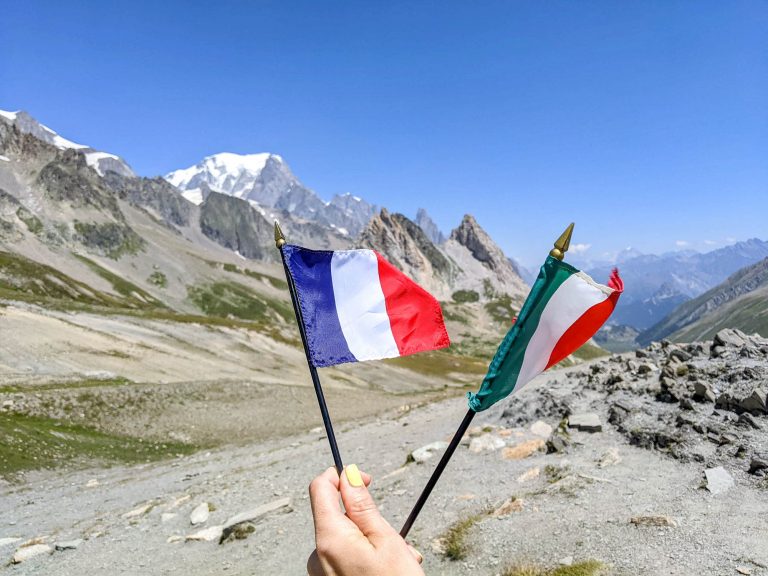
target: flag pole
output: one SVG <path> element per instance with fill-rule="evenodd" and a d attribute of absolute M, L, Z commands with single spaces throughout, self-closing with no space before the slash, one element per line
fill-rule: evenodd
<path fill-rule="evenodd" d="M 280 252 L 286 278 L 305 353 L 309 370 L 318 402 L 323 422 L 337 472 L 341 475 L 343 465 L 333 427 L 316 367 L 312 364 L 303 320 L 294 282 L 288 268 L 283 249 L 286 241 L 277 221 L 275 221 L 274 227 L 275 243 L 277 248 Z"/>
<path fill-rule="evenodd" d="M 467 430 L 476 413 L 470 408 L 465 416 L 430 478 L 400 531 L 400 535 L 405 538 L 422 509 L 456 449 Z M 549 253 L 552 257 L 562 261 L 569 246 L 574 226 L 572 222 L 555 242 L 554 247 Z"/>

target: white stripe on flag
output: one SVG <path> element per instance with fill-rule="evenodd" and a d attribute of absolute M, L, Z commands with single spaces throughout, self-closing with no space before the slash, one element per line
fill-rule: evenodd
<path fill-rule="evenodd" d="M 553 350 L 562 336 L 589 308 L 606 300 L 609 296 L 584 274 L 579 272 L 573 274 L 561 284 L 548 301 L 541 316 L 537 327 L 526 348 L 515 390 L 521 388 L 545 369 Z"/>
<path fill-rule="evenodd" d="M 390 321 L 386 311 L 385 300 L 378 273 L 378 259 L 372 250 L 354 250 L 352 251 L 335 251 L 331 261 L 331 273 L 336 307 L 342 331 L 350 350 L 356 359 L 360 361 L 399 356 L 399 351 L 391 330 Z"/>

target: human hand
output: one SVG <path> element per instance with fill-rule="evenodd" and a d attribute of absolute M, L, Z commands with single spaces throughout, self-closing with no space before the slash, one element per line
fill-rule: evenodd
<path fill-rule="evenodd" d="M 422 558 L 380 514 L 367 488 L 372 477 L 359 471 L 355 465 L 347 465 L 340 478 L 335 468 L 330 468 L 313 480 L 309 487 L 316 537 L 316 549 L 309 558 L 307 568 L 309 576 L 425 576 L 420 566 Z M 345 515 L 339 504 L 339 495 L 344 505 Z"/>

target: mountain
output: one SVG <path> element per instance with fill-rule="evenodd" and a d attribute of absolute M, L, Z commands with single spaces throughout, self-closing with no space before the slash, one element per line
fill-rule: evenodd
<path fill-rule="evenodd" d="M 446 239 L 445 235 L 441 232 L 436 224 L 432 219 L 424 208 L 419 208 L 417 211 L 415 222 L 422 230 L 430 241 L 435 244 L 442 244 Z"/>
<path fill-rule="evenodd" d="M 164 178 L 180 190 L 185 198 L 198 205 L 203 202 L 211 191 L 217 192 L 252 202 L 263 208 L 281 210 L 296 218 L 312 221 L 335 229 L 342 234 L 356 237 L 374 214 L 377 209 L 358 197 L 348 194 L 335 196 L 328 202 L 323 201 L 315 192 L 307 188 L 298 180 L 282 157 L 268 153 L 242 155 L 230 153 L 219 153 L 205 158 L 196 165 L 168 173 Z"/>
<path fill-rule="evenodd" d="M 474 301 L 486 301 L 506 295 L 519 305 L 527 292 L 527 287 L 509 260 L 471 215 L 466 215 L 459 227 L 452 231 L 450 238 L 440 245 L 435 245 L 419 225 L 401 214 L 391 214 L 383 208 L 362 232 L 358 241 L 359 246 L 375 249 L 385 255 L 392 263 L 436 295 L 440 299 L 449 300 L 462 292 Z"/>
<path fill-rule="evenodd" d="M 724 282 L 692 300 L 685 302 L 660 322 L 638 336 L 638 342 L 645 345 L 651 341 L 669 337 L 677 341 L 685 341 L 702 340 L 710 338 L 722 328 L 738 328 L 747 333 L 758 332 L 768 337 L 768 257 L 757 263 L 744 268 L 732 275 Z"/>
<path fill-rule="evenodd" d="M 643 255 L 630 257 L 619 264 L 621 274 L 625 281 L 626 291 L 620 300 L 612 319 L 613 323 L 631 326 L 642 330 L 652 327 L 683 302 L 696 297 L 717 285 L 739 269 L 752 264 L 768 256 L 768 242 L 754 238 L 703 254 L 691 251 L 676 252 L 660 255 Z M 603 264 L 586 271 L 598 281 L 608 277 L 614 264 Z"/>
<path fill-rule="evenodd" d="M 91 167 L 103 176 L 109 172 L 114 172 L 124 176 L 135 176 L 134 172 L 123 159 L 113 154 L 96 150 L 88 146 L 75 143 L 60 136 L 55 131 L 40 123 L 24 111 L 11 112 L 0 110 L 0 117 L 14 124 L 21 132 L 32 135 L 36 138 L 63 150 L 68 149 L 79 150 L 84 154 L 87 165 Z"/>

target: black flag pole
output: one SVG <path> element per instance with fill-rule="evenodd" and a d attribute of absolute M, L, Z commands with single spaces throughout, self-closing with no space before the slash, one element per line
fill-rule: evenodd
<path fill-rule="evenodd" d="M 309 370 L 318 402 L 321 414 L 337 472 L 341 474 L 343 466 L 334 431 L 317 370 L 312 363 L 302 316 L 295 285 L 287 265 L 283 248 L 286 243 L 284 236 L 277 221 L 275 221 L 274 230 L 276 246 L 280 252 L 286 278 L 305 353 Z"/>
<path fill-rule="evenodd" d="M 422 492 L 402 528 L 399 534 L 404 538 L 406 537 L 427 500 L 468 428 L 476 412 L 471 409 L 469 409 L 458 429 Z M 565 253 L 568 250 L 574 226 L 572 222 L 554 243 L 554 247 L 550 252 L 550 256 L 559 260 L 563 260 Z"/>

